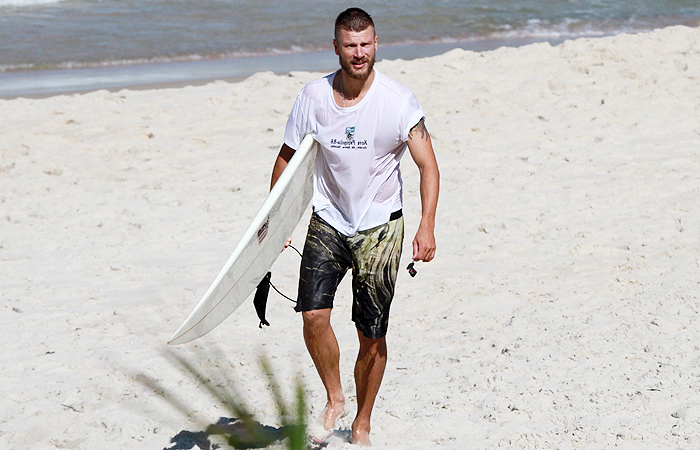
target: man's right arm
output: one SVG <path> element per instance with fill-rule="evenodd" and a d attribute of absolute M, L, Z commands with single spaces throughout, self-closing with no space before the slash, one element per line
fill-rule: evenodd
<path fill-rule="evenodd" d="M 294 154 L 296 151 L 285 144 L 283 144 L 278 155 L 273 167 L 270 189 L 274 186 Z"/>

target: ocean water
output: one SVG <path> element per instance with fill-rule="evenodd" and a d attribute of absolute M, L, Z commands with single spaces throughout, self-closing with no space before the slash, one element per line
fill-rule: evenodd
<path fill-rule="evenodd" d="M 280 71 L 332 68 L 335 61 L 331 46 L 334 17 L 348 5 L 326 0 L 0 0 L 0 96 L 68 91 L 141 84 L 154 84 L 201 79 L 243 77 L 260 70 Z M 431 55 L 456 47 L 479 50 L 546 40 L 553 42 L 584 36 L 600 36 L 626 32 L 641 32 L 676 24 L 700 25 L 700 0 L 438 0 L 430 2 L 366 0 L 353 3 L 372 13 L 380 40 L 380 57 L 414 57 Z"/>

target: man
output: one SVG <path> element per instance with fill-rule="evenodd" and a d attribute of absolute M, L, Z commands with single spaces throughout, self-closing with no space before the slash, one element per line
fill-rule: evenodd
<path fill-rule="evenodd" d="M 339 347 L 330 322 L 334 294 L 345 272 L 351 268 L 353 276 L 353 300 L 352 319 L 357 327 L 360 346 L 354 372 L 357 394 L 358 411 L 352 426 L 352 443 L 369 445 L 371 411 L 384 373 L 387 357 L 385 337 L 403 240 L 402 189 L 399 161 L 407 147 L 420 172 L 421 221 L 413 242 L 413 261 L 432 261 L 435 251 L 434 226 L 439 187 L 439 171 L 421 107 L 410 90 L 373 68 L 378 42 L 372 18 L 362 9 L 350 8 L 339 15 L 336 21 L 334 47 L 340 63 L 340 71 L 310 83 L 299 93 L 287 124 L 284 142 L 273 168 L 272 185 L 276 182 L 304 136 L 310 132 L 319 144 L 313 180 L 314 192 L 312 202 L 314 208 L 302 257 L 297 310 L 302 312 L 304 340 L 327 393 L 327 403 L 320 420 L 322 431 L 311 436 L 322 441 L 332 434 L 336 420 L 344 413 L 345 399 L 341 385 L 339 365 Z"/>

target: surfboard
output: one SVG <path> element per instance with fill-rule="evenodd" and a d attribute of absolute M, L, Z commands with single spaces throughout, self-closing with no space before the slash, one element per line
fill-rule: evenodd
<path fill-rule="evenodd" d="M 180 344 L 192 341 L 210 332 L 236 310 L 251 294 L 266 274 L 283 249 L 285 242 L 291 235 L 306 209 L 312 197 L 312 178 L 317 146 L 311 135 L 307 135 L 294 154 L 226 262 L 202 298 L 182 324 L 169 340 L 167 344 Z"/>

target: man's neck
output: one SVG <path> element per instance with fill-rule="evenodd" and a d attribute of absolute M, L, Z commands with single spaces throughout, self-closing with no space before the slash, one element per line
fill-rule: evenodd
<path fill-rule="evenodd" d="M 347 102 L 351 102 L 355 104 L 362 99 L 371 86 L 375 77 L 375 72 L 373 68 L 366 78 L 359 79 L 351 77 L 345 73 L 341 68 L 340 71 L 340 80 L 338 88 L 342 98 Z"/>

